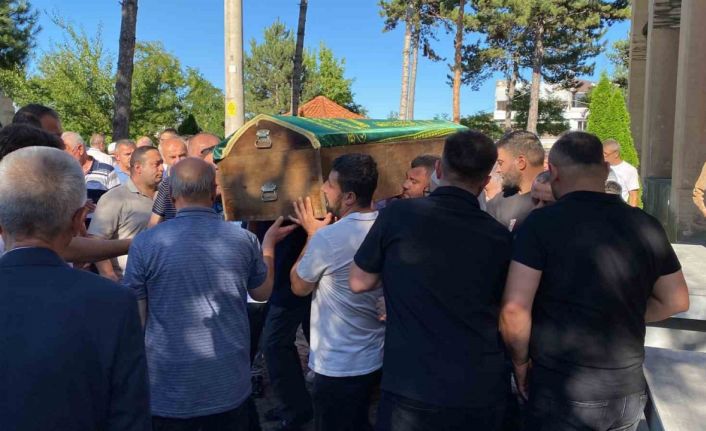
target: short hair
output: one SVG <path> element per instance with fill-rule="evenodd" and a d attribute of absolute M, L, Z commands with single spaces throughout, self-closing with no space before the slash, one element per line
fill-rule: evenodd
<path fill-rule="evenodd" d="M 603 143 L 603 147 L 611 150 L 620 152 L 620 146 L 619 142 L 614 139 L 606 139 Z"/>
<path fill-rule="evenodd" d="M 93 147 L 99 140 L 103 140 L 104 144 L 105 142 L 105 135 L 102 133 L 93 133 L 90 138 L 89 141 L 90 146 Z"/>
<path fill-rule="evenodd" d="M 165 133 L 170 133 L 174 134 L 178 136 L 179 135 L 177 130 L 174 128 L 169 127 L 162 130 L 157 133 L 157 136 L 160 137 Z"/>
<path fill-rule="evenodd" d="M 64 142 L 66 146 L 72 149 L 76 148 L 80 145 L 86 148 L 85 142 L 79 133 L 75 132 L 68 131 L 61 134 L 61 138 Z M 66 142 L 68 137 L 68 143 Z"/>
<path fill-rule="evenodd" d="M 579 165 L 587 167 L 592 166 L 603 166 L 605 163 L 603 155 L 603 146 L 600 140 L 594 135 L 589 133 L 576 131 L 563 134 L 555 143 L 550 152 L 549 159 L 550 163 L 560 166 L 575 165 Z"/>
<path fill-rule="evenodd" d="M 48 115 L 58 120 L 59 118 L 57 112 L 50 108 L 40 104 L 28 104 L 18 110 L 13 117 L 12 124 L 30 124 L 36 127 L 41 127 L 41 118 Z"/>
<path fill-rule="evenodd" d="M 50 147 L 62 150 L 65 148 L 63 141 L 56 136 L 32 125 L 19 123 L 6 126 L 0 130 L 0 161 L 9 154 L 19 149 L 33 146 L 46 147 Z"/>
<path fill-rule="evenodd" d="M 136 147 L 136 143 L 133 140 L 129 139 L 121 139 L 115 142 L 115 150 L 117 150 L 117 147 L 122 145 L 123 146 L 127 146 Z"/>
<path fill-rule="evenodd" d="M 141 141 L 145 139 L 148 141 L 149 141 L 150 146 L 154 146 L 154 145 L 151 139 L 147 136 L 140 136 L 136 141 L 136 145 Z"/>
<path fill-rule="evenodd" d="M 141 147 L 135 149 L 130 158 L 130 170 L 132 171 L 137 164 L 141 165 L 145 162 L 146 154 L 150 151 L 159 151 L 154 147 L 149 147 L 145 146 Z"/>
<path fill-rule="evenodd" d="M 208 198 L 211 196 L 216 185 L 215 180 L 215 168 L 201 159 L 195 158 L 187 158 L 175 166 L 170 176 L 171 194 L 174 199 L 181 198 L 189 200 L 199 200 Z"/>
<path fill-rule="evenodd" d="M 451 176 L 456 175 L 461 182 L 473 183 L 475 184 L 483 181 L 490 173 L 497 159 L 497 149 L 492 140 L 484 134 L 473 130 L 455 132 L 446 138 L 441 160 L 445 168 L 450 171 Z"/>
<path fill-rule="evenodd" d="M 167 142 L 175 140 L 181 142 L 184 146 L 187 151 L 188 149 L 188 145 L 186 141 L 181 136 L 177 136 L 173 138 L 169 138 L 169 140 L 161 143 L 159 143 L 158 147 L 157 147 L 162 155 L 165 155 L 163 154 L 164 146 L 165 148 Z"/>
<path fill-rule="evenodd" d="M 86 196 L 85 178 L 81 167 L 70 155 L 59 149 L 35 146 L 20 149 L 6 156 L 0 164 L 0 224 L 5 232 L 12 238 L 22 237 L 39 238 L 45 240 L 52 240 L 69 227 L 73 216 L 85 204 Z"/>
<path fill-rule="evenodd" d="M 370 205 L 377 186 L 379 176 L 376 162 L 370 155 L 358 153 L 353 153 L 340 156 L 333 161 L 331 170 L 338 173 L 338 182 L 341 189 L 344 193 L 351 192 L 355 193 L 357 204 L 363 207 L 371 206 Z"/>
<path fill-rule="evenodd" d="M 429 154 L 425 154 L 418 156 L 412 160 L 411 165 L 412 169 L 419 167 L 423 167 L 430 173 L 434 171 L 436 163 L 440 158 L 437 156 Z"/>
<path fill-rule="evenodd" d="M 531 166 L 536 167 L 542 166 L 544 162 L 545 152 L 540 139 L 537 135 L 531 132 L 523 130 L 518 130 L 507 133 L 498 140 L 497 147 L 505 149 L 511 153 L 513 157 L 524 156 L 528 161 Z"/>
<path fill-rule="evenodd" d="M 605 191 L 607 194 L 611 194 L 620 195 L 622 192 L 622 186 L 618 183 L 614 181 L 610 180 L 607 180 L 605 184 Z"/>

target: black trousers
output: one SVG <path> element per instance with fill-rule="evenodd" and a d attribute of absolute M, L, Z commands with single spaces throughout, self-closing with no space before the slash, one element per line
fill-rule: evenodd
<path fill-rule="evenodd" d="M 229 411 L 217 414 L 184 419 L 176 418 L 170 418 L 155 416 L 152 417 L 152 427 L 153 431 L 249 431 L 249 419 L 251 404 L 251 400 L 249 398 L 238 407 Z"/>
<path fill-rule="evenodd" d="M 309 326 L 310 303 L 308 302 L 301 306 L 292 308 L 283 307 L 270 303 L 266 319 L 264 334 L 264 351 L 271 387 L 281 406 L 281 418 L 293 424 L 302 424 L 308 422 L 312 417 L 313 412 L 311 396 L 306 388 L 300 360 L 295 344 L 297 329 L 301 323 L 308 340 Z"/>
<path fill-rule="evenodd" d="M 260 347 L 260 341 L 263 330 L 268 309 L 268 303 L 247 303 L 248 318 L 250 326 L 250 362 L 252 363 Z"/>
<path fill-rule="evenodd" d="M 591 431 L 595 430 L 600 431 L 633 431 L 637 429 L 648 398 L 646 391 L 615 399 L 586 401 L 578 401 L 554 398 L 547 395 L 536 395 L 530 394 L 528 417 L 526 423 L 526 430 L 531 431 Z"/>
<path fill-rule="evenodd" d="M 365 431 L 372 430 L 368 417 L 372 393 L 379 383 L 381 378 L 381 370 L 369 374 L 350 377 L 329 377 L 316 373 L 314 378 L 312 395 L 314 408 L 315 431 Z"/>
<path fill-rule="evenodd" d="M 477 408 L 456 408 L 437 406 L 421 402 L 384 391 L 383 390 L 379 407 L 375 431 L 463 431 L 467 430 L 498 431 L 502 429 L 504 416 L 504 400 L 495 405 Z"/>

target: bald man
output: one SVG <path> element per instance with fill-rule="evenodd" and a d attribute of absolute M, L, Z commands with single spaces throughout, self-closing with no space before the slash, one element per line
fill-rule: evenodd
<path fill-rule="evenodd" d="M 207 149 L 215 146 L 219 144 L 221 140 L 218 136 L 210 133 L 203 132 L 195 135 L 190 138 L 188 144 L 188 156 L 191 157 L 204 158 L 203 151 Z"/>
<path fill-rule="evenodd" d="M 215 168 L 198 158 L 187 158 L 175 167 L 171 176 L 172 196 L 179 213 L 175 219 L 138 234 L 132 245 L 123 284 L 137 292 L 141 313 L 146 324 L 146 345 L 154 429 L 185 429 L 185 419 L 194 425 L 188 429 L 225 429 L 237 431 L 248 431 L 248 400 L 250 393 L 249 327 L 246 309 L 246 293 L 258 300 L 267 300 L 273 286 L 275 245 L 297 226 L 281 227 L 282 217 L 274 223 L 265 236 L 261 247 L 255 235 L 235 224 L 224 221 L 212 208 L 216 191 Z"/>
<path fill-rule="evenodd" d="M 640 185 L 638 172 L 636 168 L 621 158 L 621 152 L 619 143 L 613 139 L 609 139 L 603 142 L 603 154 L 605 161 L 609 163 L 611 169 L 618 178 L 618 182 L 621 187 L 621 196 L 630 206 L 637 207 L 639 204 L 639 193 Z"/>
<path fill-rule="evenodd" d="M 153 213 L 150 219 L 149 227 L 152 227 L 166 220 L 173 219 L 176 215 L 176 208 L 171 198 L 171 184 L 167 175 L 160 185 L 153 207 Z M 209 153 L 202 151 L 216 145 L 221 141 L 218 137 L 209 133 L 200 133 L 190 138 L 188 146 L 188 153 L 189 157 L 204 159 Z M 218 212 L 222 213 L 222 209 Z"/>
<path fill-rule="evenodd" d="M 136 144 L 137 147 L 150 146 L 154 146 L 152 141 L 149 137 L 145 136 L 142 136 L 137 139 Z"/>
<path fill-rule="evenodd" d="M 159 150 L 163 158 L 165 171 L 165 176 L 168 176 L 171 168 L 181 160 L 187 157 L 187 146 L 185 141 L 182 138 L 178 137 L 169 138 L 160 143 Z"/>

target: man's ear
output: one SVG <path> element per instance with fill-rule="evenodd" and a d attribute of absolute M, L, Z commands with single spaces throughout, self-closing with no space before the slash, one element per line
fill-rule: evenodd
<path fill-rule="evenodd" d="M 525 170 L 527 166 L 527 162 L 525 156 L 523 155 L 519 155 L 515 160 L 516 165 L 519 170 Z"/>
<path fill-rule="evenodd" d="M 550 162 L 548 164 L 548 169 L 550 173 L 550 182 L 556 181 L 556 180 L 560 178 L 560 171 L 558 167 Z"/>
<path fill-rule="evenodd" d="M 356 204 L 357 198 L 356 194 L 353 192 L 346 192 L 343 197 L 343 201 L 346 205 L 347 206 L 352 206 Z"/>
<path fill-rule="evenodd" d="M 72 236 L 76 236 L 81 232 L 85 230 L 85 220 L 88 212 L 88 208 L 84 205 L 75 212 L 72 217 L 71 222 Z"/>
<path fill-rule="evenodd" d="M 442 179 L 444 178 L 444 174 L 442 166 L 441 160 L 437 160 L 435 163 L 435 169 L 437 178 L 441 180 Z"/>

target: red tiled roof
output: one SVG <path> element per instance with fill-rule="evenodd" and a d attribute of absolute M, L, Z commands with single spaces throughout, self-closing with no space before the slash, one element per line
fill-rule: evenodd
<path fill-rule="evenodd" d="M 335 118 L 358 119 L 366 118 L 363 116 L 355 113 L 341 106 L 324 96 L 318 96 L 298 108 L 298 114 L 300 117 L 319 118 Z"/>

